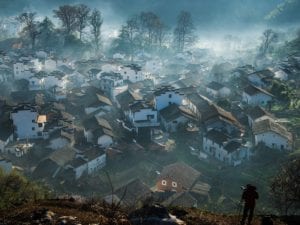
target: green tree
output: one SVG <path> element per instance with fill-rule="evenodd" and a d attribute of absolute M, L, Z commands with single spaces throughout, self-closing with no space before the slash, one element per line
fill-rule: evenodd
<path fill-rule="evenodd" d="M 297 212 L 299 214 L 300 202 L 300 158 L 297 158 L 290 161 L 283 166 L 279 172 L 272 181 L 271 186 L 271 193 L 275 203 L 280 212 L 286 215 Z"/>
<path fill-rule="evenodd" d="M 5 209 L 22 204 L 28 202 L 33 201 L 47 197 L 47 193 L 49 193 L 45 188 L 37 184 L 30 181 L 23 176 L 16 172 L 13 172 L 9 174 L 5 174 L 0 168 L 0 191 L 1 195 L 0 202 L 0 209 Z"/>

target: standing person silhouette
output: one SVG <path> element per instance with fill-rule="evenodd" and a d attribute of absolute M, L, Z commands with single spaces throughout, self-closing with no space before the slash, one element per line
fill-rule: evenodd
<path fill-rule="evenodd" d="M 259 196 L 256 190 L 256 187 L 248 183 L 242 195 L 242 201 L 246 202 L 244 204 L 243 216 L 241 221 L 240 224 L 242 225 L 246 224 L 245 223 L 248 216 L 248 225 L 251 225 L 251 222 L 253 218 L 253 216 L 256 200 L 257 198 L 258 200 Z M 249 212 L 249 216 L 248 214 Z"/>

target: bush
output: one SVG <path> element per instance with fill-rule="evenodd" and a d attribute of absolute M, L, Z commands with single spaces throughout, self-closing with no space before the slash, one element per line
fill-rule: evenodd
<path fill-rule="evenodd" d="M 0 209 L 5 209 L 20 205 L 26 202 L 34 201 L 38 199 L 42 199 L 46 197 L 48 192 L 46 188 L 39 185 L 30 181 L 20 174 L 15 171 L 9 174 L 5 174 L 0 168 L 0 191 L 1 195 L 0 202 Z"/>

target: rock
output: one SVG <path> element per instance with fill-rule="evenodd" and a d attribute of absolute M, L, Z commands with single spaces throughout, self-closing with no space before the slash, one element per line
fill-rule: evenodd
<path fill-rule="evenodd" d="M 176 218 L 176 216 L 169 214 L 167 209 L 164 207 L 160 205 L 154 205 L 152 206 L 146 206 L 142 208 L 135 211 L 129 215 L 130 221 L 133 225 L 185 225 L 185 222 Z"/>
<path fill-rule="evenodd" d="M 55 213 L 45 208 L 44 208 L 37 210 L 33 212 L 31 217 L 34 223 L 37 224 L 41 223 L 42 224 L 51 224 L 53 222 L 53 218 L 55 215 Z"/>

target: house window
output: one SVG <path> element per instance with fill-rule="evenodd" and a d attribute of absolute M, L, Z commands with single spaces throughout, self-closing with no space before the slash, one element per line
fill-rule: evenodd
<path fill-rule="evenodd" d="M 35 120 L 32 120 L 32 123 L 35 123 Z"/>
<path fill-rule="evenodd" d="M 166 180 L 162 180 L 161 183 L 162 185 L 166 186 L 167 185 L 167 181 Z"/>
<path fill-rule="evenodd" d="M 42 136 L 42 132 L 38 132 L 37 134 L 38 136 Z"/>
<path fill-rule="evenodd" d="M 32 127 L 32 131 L 36 130 L 35 129 L 35 127 Z"/>
<path fill-rule="evenodd" d="M 177 186 L 177 182 L 172 181 L 172 187 L 176 188 Z"/>
<path fill-rule="evenodd" d="M 172 94 L 169 94 L 169 98 L 172 98 Z"/>
<path fill-rule="evenodd" d="M 147 115 L 147 120 L 149 120 L 154 119 L 154 115 Z"/>
<path fill-rule="evenodd" d="M 38 127 L 42 127 L 44 125 L 42 123 L 38 123 Z"/>

